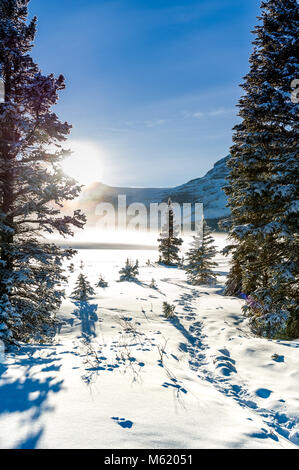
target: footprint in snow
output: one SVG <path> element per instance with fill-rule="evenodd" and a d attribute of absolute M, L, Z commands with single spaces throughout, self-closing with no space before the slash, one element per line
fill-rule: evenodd
<path fill-rule="evenodd" d="M 227 377 L 229 377 L 233 371 L 233 373 L 237 373 L 237 370 L 232 366 L 229 363 L 225 364 L 220 364 L 215 367 L 219 368 L 219 372 L 222 376 Z"/>
<path fill-rule="evenodd" d="M 235 360 L 232 359 L 232 358 L 225 356 L 218 356 L 214 359 L 214 363 L 223 361 L 221 362 L 227 361 L 231 363 L 231 364 L 235 364 Z"/>
<path fill-rule="evenodd" d="M 278 441 L 278 437 L 273 433 L 268 431 L 268 430 L 262 428 L 261 431 L 262 432 L 257 432 L 250 434 L 249 433 L 249 437 L 251 437 L 261 439 L 266 439 L 270 438 L 276 441 Z"/>
<path fill-rule="evenodd" d="M 186 389 L 181 386 L 177 384 L 173 384 L 166 382 L 163 385 L 162 383 L 162 387 L 167 388 L 171 387 L 177 389 L 179 393 L 180 392 L 184 392 L 182 393 L 186 394 L 188 393 Z"/>
<path fill-rule="evenodd" d="M 221 356 L 217 356 L 214 360 L 215 368 L 218 369 L 219 373 L 225 377 L 229 377 L 232 373 L 237 373 L 237 371 L 235 366 L 235 362 L 231 357 L 230 359 L 230 354 L 228 350 L 227 349 L 223 349 L 218 351 L 222 354 Z"/>
<path fill-rule="evenodd" d="M 114 417 L 110 418 L 118 423 L 117 424 L 121 426 L 123 428 L 131 429 L 134 423 L 131 421 L 124 418 Z"/>
<path fill-rule="evenodd" d="M 179 346 L 179 350 L 185 353 L 189 352 L 188 351 L 188 348 L 187 344 L 183 343 L 180 343 Z"/>
<path fill-rule="evenodd" d="M 219 352 L 225 356 L 231 357 L 230 356 L 230 352 L 225 348 L 221 349 L 219 349 Z"/>
<path fill-rule="evenodd" d="M 272 356 L 272 360 L 279 363 L 284 362 L 284 357 L 283 355 L 273 354 Z"/>
<path fill-rule="evenodd" d="M 257 392 L 255 392 L 258 397 L 265 399 L 269 398 L 270 394 L 271 396 L 272 391 L 267 389 L 261 388 L 259 389 L 255 391 Z"/>

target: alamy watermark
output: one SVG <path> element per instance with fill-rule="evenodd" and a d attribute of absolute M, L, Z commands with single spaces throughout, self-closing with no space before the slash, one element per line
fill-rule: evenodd
<path fill-rule="evenodd" d="M 182 234 L 187 234 L 191 232 L 195 232 L 200 235 L 203 229 L 203 203 L 192 203 L 186 202 L 182 203 L 172 202 L 150 203 L 148 207 L 143 203 L 137 202 L 127 205 L 127 195 L 118 194 L 117 204 L 105 202 L 99 203 L 95 209 L 95 214 L 98 218 L 97 227 L 103 230 L 136 231 L 145 231 L 158 232 L 169 226 L 170 214 L 171 213 L 171 219 L 175 228 L 176 237 Z"/>

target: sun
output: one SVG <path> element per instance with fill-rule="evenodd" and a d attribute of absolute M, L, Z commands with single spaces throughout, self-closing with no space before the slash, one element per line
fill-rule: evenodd
<path fill-rule="evenodd" d="M 75 179 L 81 184 L 88 185 L 94 182 L 98 182 L 102 179 L 104 158 L 103 152 L 97 144 L 85 141 L 77 141 L 73 140 L 68 142 L 67 146 L 72 152 L 71 156 L 66 158 L 61 165 L 64 172 Z"/>

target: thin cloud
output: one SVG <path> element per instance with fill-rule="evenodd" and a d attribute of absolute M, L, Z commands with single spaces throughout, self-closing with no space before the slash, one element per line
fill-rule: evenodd
<path fill-rule="evenodd" d="M 235 108 L 219 108 L 221 109 L 217 109 L 209 111 L 204 112 L 200 111 L 192 112 L 186 112 L 184 113 L 185 117 L 189 117 L 199 119 L 206 117 L 215 117 L 235 113 Z"/>
<path fill-rule="evenodd" d="M 124 123 L 127 128 L 137 129 L 140 128 L 152 128 L 160 126 L 166 123 L 166 119 L 148 119 L 150 120 L 134 121 L 127 121 Z"/>

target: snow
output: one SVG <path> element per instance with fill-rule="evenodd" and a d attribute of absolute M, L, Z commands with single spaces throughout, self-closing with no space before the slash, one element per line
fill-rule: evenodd
<path fill-rule="evenodd" d="M 241 311 L 243 300 L 223 296 L 222 292 L 229 261 L 218 253 L 216 258 L 221 274 L 218 283 L 212 286 L 194 287 L 188 284 L 184 270 L 154 265 L 159 256 L 155 250 L 81 249 L 74 261 L 75 269 L 66 287 L 69 296 L 78 277 L 80 261 L 84 262 L 84 273 L 94 287 L 101 273 L 110 286 L 106 289 L 96 288 L 96 296 L 80 308 L 67 297 L 59 315 L 61 323 L 53 344 L 35 345 L 24 345 L 17 354 L 7 354 L 0 366 L 0 448 L 182 448 L 296 448 L 299 444 L 299 390 L 298 356 L 299 341 L 271 341 L 253 336 Z M 134 260 L 139 259 L 139 282 L 119 282 L 119 272 L 128 257 Z M 162 306 L 164 301 L 175 305 L 175 320 L 163 319 Z M 217 245 L 223 247 L 225 242 L 223 235 L 217 235 Z M 152 278 L 157 282 L 157 289 L 149 288 Z M 149 258 L 153 266 L 145 265 Z"/>

